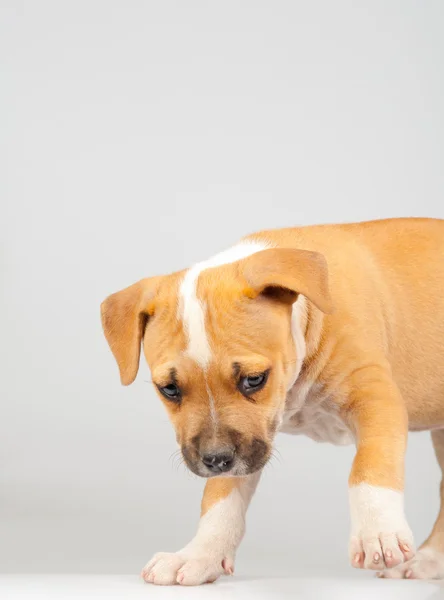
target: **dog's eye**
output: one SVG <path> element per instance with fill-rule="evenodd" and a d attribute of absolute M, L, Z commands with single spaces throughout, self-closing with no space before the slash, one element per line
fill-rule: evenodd
<path fill-rule="evenodd" d="M 268 372 L 269 371 L 255 375 L 252 375 L 244 377 L 239 381 L 238 388 L 240 392 L 244 395 L 248 396 L 259 390 L 263 388 L 266 383 L 268 376 Z"/>
<path fill-rule="evenodd" d="M 168 399 L 174 401 L 178 402 L 179 401 L 181 397 L 181 393 L 179 387 L 175 384 L 171 384 L 161 387 L 160 385 L 158 388 L 161 394 Z"/>

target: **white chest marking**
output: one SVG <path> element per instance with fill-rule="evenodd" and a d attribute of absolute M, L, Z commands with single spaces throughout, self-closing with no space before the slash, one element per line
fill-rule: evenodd
<path fill-rule="evenodd" d="M 347 445 L 355 443 L 353 435 L 338 413 L 337 405 L 333 400 L 326 397 L 320 385 L 315 382 L 307 381 L 298 381 L 288 393 L 285 410 L 281 427 L 283 433 L 305 435 L 318 442 L 327 442 L 336 445 Z"/>
<path fill-rule="evenodd" d="M 205 326 L 205 314 L 206 308 L 197 296 L 197 286 L 200 273 L 207 269 L 228 264 L 247 257 L 268 247 L 267 243 L 253 242 L 243 242 L 224 251 L 205 261 L 196 264 L 186 272 L 181 285 L 179 295 L 179 317 L 183 322 L 188 341 L 187 354 L 203 368 L 207 367 L 211 359 L 211 348 Z"/>

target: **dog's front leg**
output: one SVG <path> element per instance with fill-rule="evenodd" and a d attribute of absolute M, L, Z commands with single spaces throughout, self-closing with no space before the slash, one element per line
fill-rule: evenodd
<path fill-rule="evenodd" d="M 408 426 L 407 412 L 401 395 L 388 370 L 375 366 L 356 370 L 348 385 L 349 402 L 346 409 L 347 417 L 356 437 L 357 450 L 349 480 L 349 493 L 351 516 L 350 560 L 354 567 L 374 569 L 389 568 L 409 559 L 414 555 L 413 537 L 404 514 L 404 463 Z"/>
<path fill-rule="evenodd" d="M 260 472 L 249 476 L 236 478 L 226 477 L 211 478 L 207 481 L 202 501 L 200 522 L 195 536 L 188 545 L 176 553 L 157 553 L 143 569 L 142 576 L 146 582 L 164 585 L 171 585 L 178 583 L 184 585 L 196 585 L 214 581 L 222 574 L 233 574 L 235 554 L 245 531 L 245 516 L 247 508 L 259 480 Z"/>

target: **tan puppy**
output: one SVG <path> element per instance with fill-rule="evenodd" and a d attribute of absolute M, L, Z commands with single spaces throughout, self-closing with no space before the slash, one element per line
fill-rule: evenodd
<path fill-rule="evenodd" d="M 354 567 L 382 570 L 385 577 L 444 578 L 444 503 L 432 534 L 416 554 L 412 534 L 404 514 L 404 458 L 408 430 L 433 430 L 432 437 L 440 465 L 444 470 L 444 221 L 428 219 L 391 219 L 357 224 L 331 225 L 265 231 L 246 237 L 238 245 L 186 271 L 145 279 L 107 298 L 101 306 L 104 332 L 119 366 L 122 384 L 128 385 L 137 377 L 141 342 L 156 389 L 170 416 L 186 463 L 193 472 L 208 478 L 202 502 L 202 515 L 196 537 L 178 553 L 156 555 L 143 569 L 144 580 L 158 584 L 199 584 L 233 571 L 235 554 L 244 532 L 245 512 L 271 450 L 276 432 L 303 433 L 314 439 L 339 444 L 355 443 L 356 454 L 349 480 L 351 519 L 350 560 Z"/>

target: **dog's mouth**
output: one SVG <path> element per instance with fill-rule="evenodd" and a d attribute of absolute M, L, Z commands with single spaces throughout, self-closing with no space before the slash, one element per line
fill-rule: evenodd
<path fill-rule="evenodd" d="M 271 457 L 271 446 L 269 442 L 255 437 L 250 444 L 243 444 L 239 447 L 214 446 L 210 449 L 203 451 L 195 445 L 191 444 L 182 446 L 182 453 L 187 467 L 196 475 L 206 478 L 226 476 L 231 477 L 240 477 L 249 475 L 258 471 L 263 468 Z"/>

